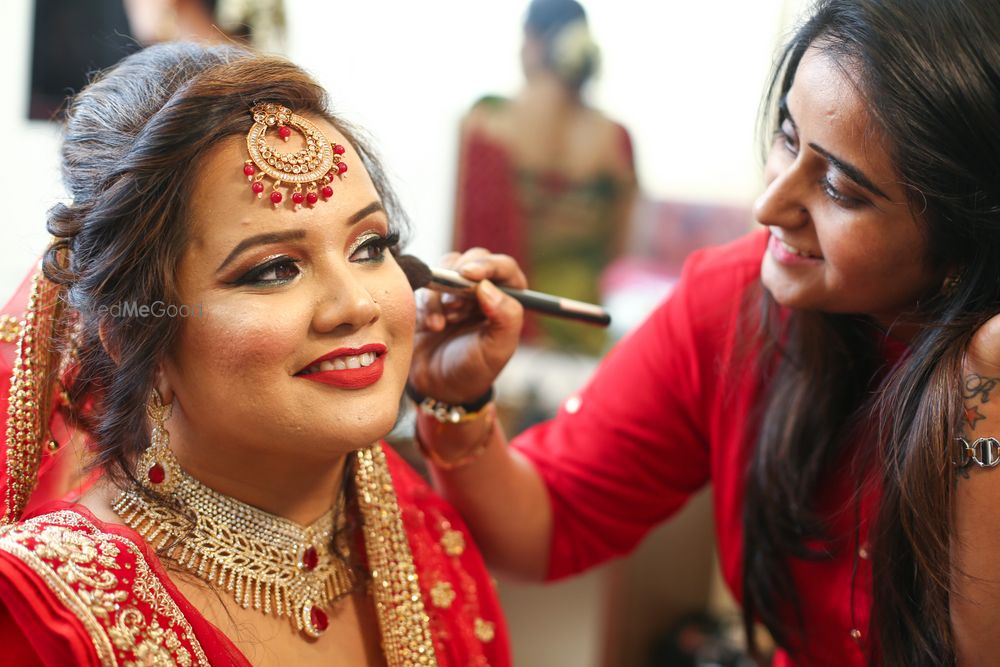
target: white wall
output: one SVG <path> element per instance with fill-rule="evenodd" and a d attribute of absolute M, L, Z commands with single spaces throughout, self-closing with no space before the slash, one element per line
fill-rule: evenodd
<path fill-rule="evenodd" d="M 371 0 L 333 3 L 326 0 L 288 0 L 289 55 L 316 75 L 329 90 L 338 110 L 373 134 L 415 224 L 414 251 L 431 259 L 444 251 L 449 234 L 458 120 L 468 105 L 485 92 L 511 93 L 521 81 L 517 57 L 524 3 L 488 0 Z M 689 2 L 634 0 L 590 0 L 585 2 L 604 57 L 604 71 L 590 92 L 591 100 L 625 123 L 632 130 L 643 188 L 650 196 L 748 203 L 759 187 L 758 151 L 753 141 L 758 100 L 781 30 L 804 0 L 724 0 Z M 56 127 L 25 121 L 32 15 L 31 0 L 6 0 L 0 30 L 1 85 L 8 98 L 0 109 L 7 144 L 25 165 L 16 175 L 5 174 L 4 213 L 0 218 L 0 302 L 45 245 L 44 212 L 63 195 L 58 176 Z"/>
<path fill-rule="evenodd" d="M 521 80 L 518 58 L 524 3 L 481 0 L 435 0 L 427 2 L 385 0 L 345 3 L 337 12 L 333 29 L 318 10 L 319 0 L 291 2 L 290 56 L 313 72 L 329 90 L 338 108 L 378 137 L 384 156 L 397 177 L 396 182 L 418 231 L 413 250 L 433 257 L 446 246 L 450 221 L 458 120 L 466 108 L 484 92 L 514 93 Z M 595 38 L 603 49 L 604 72 L 588 93 L 590 100 L 626 124 L 633 134 L 643 189 L 652 197 L 703 199 L 743 204 L 751 201 L 759 185 L 759 152 L 754 142 L 757 107 L 770 64 L 792 6 L 797 8 L 803 0 L 723 0 L 686 3 L 642 0 L 588 0 L 587 5 Z"/>
<path fill-rule="evenodd" d="M 2 19 L 0 23 L 0 86 L 5 98 L 0 107 L 0 127 L 4 128 L 3 166 L 0 171 L 2 210 L 0 214 L 0 307 L 4 304 L 45 247 L 47 236 L 45 229 L 45 212 L 64 195 L 58 171 L 58 128 L 46 123 L 26 122 L 30 67 L 31 39 L 33 16 L 30 0 L 6 0 L 3 4 Z"/>

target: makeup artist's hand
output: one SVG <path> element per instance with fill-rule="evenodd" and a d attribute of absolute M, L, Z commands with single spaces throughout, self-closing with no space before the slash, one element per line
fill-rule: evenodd
<path fill-rule="evenodd" d="M 467 279 L 480 282 L 474 295 L 459 296 L 423 289 L 418 292 L 417 332 L 409 382 L 421 393 L 451 403 L 469 403 L 485 394 L 517 348 L 523 322 L 523 308 L 518 302 L 494 287 L 499 284 L 522 289 L 527 287 L 526 278 L 514 259 L 505 255 L 492 254 L 479 247 L 461 254 L 449 253 L 439 265 L 457 271 Z"/>

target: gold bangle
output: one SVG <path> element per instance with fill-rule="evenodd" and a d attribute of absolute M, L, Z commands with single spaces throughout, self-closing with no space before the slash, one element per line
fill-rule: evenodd
<path fill-rule="evenodd" d="M 494 405 L 491 404 L 484 409 L 477 413 L 477 417 L 483 415 L 488 422 L 485 433 L 469 450 L 456 459 L 450 460 L 442 457 L 424 443 L 420 437 L 419 426 L 415 426 L 414 440 L 422 456 L 439 469 L 449 471 L 464 467 L 474 462 L 485 452 L 494 433 L 496 425 L 496 413 Z M 448 422 L 436 422 L 435 429 L 438 434 L 442 432 L 447 428 Z"/>

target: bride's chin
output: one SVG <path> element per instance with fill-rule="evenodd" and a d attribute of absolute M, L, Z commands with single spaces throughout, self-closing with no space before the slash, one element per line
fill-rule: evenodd
<path fill-rule="evenodd" d="M 395 418 L 390 424 L 373 424 L 368 428 L 360 429 L 346 437 L 342 430 L 338 432 L 331 432 L 324 435 L 314 434 L 309 439 L 315 443 L 313 450 L 320 455 L 334 457 L 352 453 L 369 447 L 380 442 L 391 433 L 396 423 Z"/>

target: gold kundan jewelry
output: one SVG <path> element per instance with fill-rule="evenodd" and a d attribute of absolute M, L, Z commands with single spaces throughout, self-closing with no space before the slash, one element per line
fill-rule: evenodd
<path fill-rule="evenodd" d="M 270 200 L 276 208 L 285 198 L 279 188 L 287 181 L 291 190 L 290 197 L 294 209 L 299 209 L 304 202 L 313 207 L 321 196 L 326 200 L 333 196 L 332 181 L 336 178 L 342 178 L 349 168 L 341 159 L 346 150 L 341 144 L 334 144 L 311 122 L 282 105 L 274 103 L 261 103 L 250 109 L 254 122 L 247 135 L 246 142 L 250 158 L 244 162 L 243 173 L 251 183 L 251 190 L 259 198 L 263 197 L 265 186 L 263 180 L 266 175 L 272 179 Z M 280 138 L 288 142 L 294 129 L 302 136 L 305 146 L 292 154 L 280 152 L 266 142 L 266 132 L 275 127 Z"/>
<path fill-rule="evenodd" d="M 354 590 L 356 577 L 348 562 L 347 538 L 343 535 L 344 511 L 343 495 L 334 507 L 312 524 L 304 527 L 214 491 L 184 472 L 173 456 L 164 424 L 171 407 L 163 405 L 155 389 L 147 409 L 153 423 L 151 445 L 139 459 L 139 478 L 142 484 L 165 498 L 166 502 L 157 502 L 137 490 L 123 492 L 112 505 L 116 513 L 155 549 L 166 549 L 165 555 L 198 577 L 233 594 L 238 604 L 278 616 L 287 616 L 298 630 L 313 638 L 321 636 L 330 624 L 325 608 Z M 190 515 L 196 519 L 192 527 Z"/>
<path fill-rule="evenodd" d="M 113 504 L 113 508 L 126 524 L 138 532 L 153 548 L 160 549 L 168 544 L 166 555 L 200 578 L 231 593 L 242 607 L 290 618 L 296 629 L 313 638 L 321 636 L 330 624 L 325 608 L 355 590 L 355 574 L 346 561 L 348 550 L 340 539 L 335 554 L 330 546 L 343 513 L 343 501 L 311 525 L 304 527 L 213 491 L 182 472 L 171 498 L 197 518 L 194 528 L 182 512 L 148 499 L 136 491 L 124 491 Z"/>
<path fill-rule="evenodd" d="M 153 388 L 146 406 L 147 413 L 152 422 L 150 445 L 140 456 L 137 463 L 138 478 L 144 486 L 161 494 L 167 494 L 173 491 L 182 472 L 169 450 L 169 434 L 165 427 L 165 422 L 170 416 L 172 409 L 172 403 L 165 406 L 157 389 Z"/>

